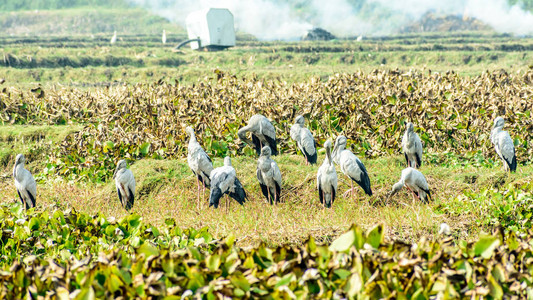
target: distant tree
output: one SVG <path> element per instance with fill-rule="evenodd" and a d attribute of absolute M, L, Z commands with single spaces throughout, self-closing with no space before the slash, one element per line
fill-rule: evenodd
<path fill-rule="evenodd" d="M 115 0 L 111 1 L 107 0 L 2 0 L 0 3 L 0 11 L 9 11 L 32 10 L 40 10 L 63 9 L 81 7 L 105 7 L 110 8 L 129 7 L 127 0 Z"/>

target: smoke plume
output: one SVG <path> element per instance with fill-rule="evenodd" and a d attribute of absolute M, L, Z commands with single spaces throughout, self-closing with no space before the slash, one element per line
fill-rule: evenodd
<path fill-rule="evenodd" d="M 291 1 L 269 0 L 129 0 L 135 5 L 147 8 L 157 14 L 177 23 L 184 25 L 186 16 L 193 11 L 209 7 L 228 8 L 234 15 L 236 29 L 253 35 L 262 40 L 291 39 L 296 39 L 300 37 L 308 30 L 314 27 L 321 27 L 340 37 L 350 37 L 362 35 L 369 36 L 377 36 L 398 33 L 401 28 L 412 22 L 419 20 L 424 14 L 431 12 L 436 15 L 456 15 L 478 19 L 490 26 L 496 31 L 520 35 L 533 35 L 533 13 L 524 10 L 517 5 L 511 7 L 506 0 L 406 0 L 402 1 L 386 0 L 295 0 Z"/>

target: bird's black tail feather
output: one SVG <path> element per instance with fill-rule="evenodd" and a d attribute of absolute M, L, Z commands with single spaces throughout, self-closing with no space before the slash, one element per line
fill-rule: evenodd
<path fill-rule="evenodd" d="M 128 211 L 131 210 L 134 204 L 134 195 L 133 191 L 129 188 L 128 187 L 129 193 L 129 200 L 128 198 L 125 205 L 125 209 Z"/>
<path fill-rule="evenodd" d="M 28 190 L 28 194 L 30 198 L 31 202 L 30 208 L 31 207 L 35 207 L 36 205 L 36 200 L 34 195 L 32 195 Z M 28 203 L 26 203 L 27 209 L 29 208 L 28 205 Z"/>
<path fill-rule="evenodd" d="M 268 144 L 268 145 L 271 149 L 272 153 L 272 155 L 276 155 L 278 154 L 277 143 L 275 139 L 270 138 L 270 137 L 265 135 L 265 139 L 267 140 Z"/>
<path fill-rule="evenodd" d="M 200 175 L 197 176 L 197 177 L 200 182 L 203 183 L 204 186 L 209 189 L 210 187 L 210 185 L 206 182 L 208 181 L 204 180 L 204 177 Z M 208 178 L 209 178 L 209 175 L 208 175 L 204 173 L 203 174 L 204 176 Z"/>
<path fill-rule="evenodd" d="M 419 153 L 415 153 L 416 161 L 416 168 L 420 168 L 422 163 L 421 158 L 418 154 Z"/>
<path fill-rule="evenodd" d="M 304 149 L 304 155 L 309 163 L 312 164 L 316 164 L 317 162 L 317 157 L 318 157 L 316 149 L 316 142 L 315 145 L 315 151 L 314 155 L 312 155 L 308 154 Z"/>
<path fill-rule="evenodd" d="M 512 172 L 516 172 L 517 165 L 516 156 L 517 155 L 513 155 L 513 157 L 511 163 L 512 164 L 509 164 L 510 171 Z"/>
<path fill-rule="evenodd" d="M 371 184 L 370 181 L 368 173 L 364 165 L 359 161 L 357 161 L 357 163 L 362 172 L 361 176 L 360 177 L 360 181 L 354 180 L 357 183 L 361 186 L 367 195 L 372 196 Z"/>
<path fill-rule="evenodd" d="M 220 198 L 222 198 L 223 194 L 220 188 L 215 186 L 210 190 L 209 207 L 214 206 L 215 209 L 218 208 L 219 204 Z"/>
<path fill-rule="evenodd" d="M 234 181 L 235 188 L 235 192 L 230 192 L 229 195 L 232 198 L 237 201 L 240 205 L 244 205 L 245 201 L 246 203 L 247 196 L 245 191 L 242 185 L 238 179 L 239 178 L 235 178 L 235 183 Z"/>
<path fill-rule="evenodd" d="M 255 149 L 258 156 L 260 156 L 261 152 L 261 142 L 258 137 L 254 134 L 252 134 L 252 141 L 254 145 L 254 149 Z"/>

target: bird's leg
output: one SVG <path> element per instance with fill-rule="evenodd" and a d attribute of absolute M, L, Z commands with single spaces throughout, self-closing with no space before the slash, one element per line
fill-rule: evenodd
<path fill-rule="evenodd" d="M 198 177 L 196 175 L 197 191 L 197 209 L 199 209 L 200 201 L 200 189 Z"/>
<path fill-rule="evenodd" d="M 351 186 L 351 188 L 344 193 L 343 196 L 344 197 L 345 197 L 349 194 L 351 194 L 353 197 L 353 181 L 350 180 Z"/>

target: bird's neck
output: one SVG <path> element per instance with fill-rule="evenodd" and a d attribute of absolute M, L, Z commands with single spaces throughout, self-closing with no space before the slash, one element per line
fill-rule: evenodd
<path fill-rule="evenodd" d="M 13 171 L 13 175 L 16 179 L 17 176 L 24 167 L 24 165 L 22 164 L 18 164 L 16 165 L 15 166 Z"/>

